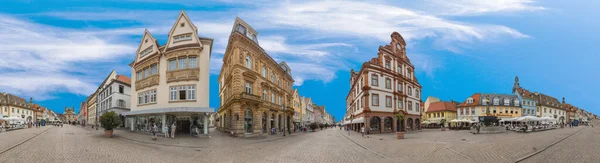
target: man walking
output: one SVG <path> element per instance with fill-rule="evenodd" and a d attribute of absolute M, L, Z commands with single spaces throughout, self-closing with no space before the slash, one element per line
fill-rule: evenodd
<path fill-rule="evenodd" d="M 156 136 L 157 128 L 156 124 L 153 123 L 153 125 L 151 129 L 152 137 L 153 140 L 156 140 L 158 138 Z"/>
<path fill-rule="evenodd" d="M 361 132 L 363 138 L 364 136 L 365 128 L 363 127 L 361 127 Z"/>

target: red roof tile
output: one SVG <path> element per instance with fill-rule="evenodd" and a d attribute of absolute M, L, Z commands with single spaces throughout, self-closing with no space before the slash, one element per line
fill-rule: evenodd
<path fill-rule="evenodd" d="M 459 107 L 466 106 L 478 106 L 480 101 L 480 96 L 482 96 L 478 93 L 476 93 L 472 95 L 471 98 L 473 98 L 473 103 L 470 104 L 466 102 L 468 101 L 466 100 L 462 103 L 459 105 L 458 105 Z"/>
<path fill-rule="evenodd" d="M 446 111 L 452 111 L 456 112 L 456 107 L 453 102 L 445 102 L 439 101 L 441 102 L 434 102 L 430 104 L 428 109 L 427 112 L 431 112 Z"/>
<path fill-rule="evenodd" d="M 130 82 L 131 84 L 131 79 L 128 77 L 124 75 L 117 75 L 116 80 L 122 82 L 126 84 L 131 85 Z"/>

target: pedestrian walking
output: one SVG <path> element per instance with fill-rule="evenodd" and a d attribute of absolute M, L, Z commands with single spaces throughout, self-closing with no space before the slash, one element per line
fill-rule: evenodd
<path fill-rule="evenodd" d="M 155 140 L 157 139 L 156 135 L 157 129 L 157 127 L 155 123 L 154 122 L 151 130 L 152 135 L 152 139 Z"/>
<path fill-rule="evenodd" d="M 175 138 L 176 127 L 174 122 L 171 127 L 172 128 L 171 131 L 171 138 Z"/>
<path fill-rule="evenodd" d="M 365 128 L 363 127 L 361 127 L 361 134 L 363 138 L 364 136 Z"/>
<path fill-rule="evenodd" d="M 170 137 L 171 130 L 171 126 L 166 125 L 169 126 L 167 128 L 167 132 L 165 133 L 166 137 Z"/>

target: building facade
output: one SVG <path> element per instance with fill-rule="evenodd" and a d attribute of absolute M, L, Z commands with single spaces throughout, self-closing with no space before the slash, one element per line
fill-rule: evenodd
<path fill-rule="evenodd" d="M 521 87 L 520 88 L 519 80 L 518 76 L 516 77 L 515 78 L 515 82 L 513 87 L 512 94 L 517 96 L 521 102 L 521 108 L 522 106 L 521 115 L 524 116 L 538 116 L 537 113 L 537 107 L 536 96 L 529 91 Z"/>
<path fill-rule="evenodd" d="M 348 119 L 346 123 L 352 130 L 359 131 L 363 127 L 370 133 L 381 133 L 386 132 L 419 130 L 421 119 L 421 97 L 422 87 L 414 75 L 415 68 L 406 55 L 406 44 L 400 33 L 394 32 L 391 35 L 391 40 L 390 45 L 380 46 L 376 57 L 367 62 L 363 63 L 359 72 L 351 71 L 351 76 L 350 83 L 351 87 L 346 99 L 347 106 L 346 110 Z M 395 115 L 401 113 L 405 115 L 403 120 L 397 119 Z"/>
<path fill-rule="evenodd" d="M 99 124 L 96 118 L 96 113 L 97 99 L 98 91 L 96 91 L 90 95 L 86 100 L 87 108 L 88 109 L 87 124 L 94 125 Z"/>
<path fill-rule="evenodd" d="M 303 114 L 302 118 L 303 126 L 310 125 L 308 124 L 314 123 L 314 112 L 312 100 L 311 98 L 303 97 L 301 97 L 302 106 Z"/>
<path fill-rule="evenodd" d="M 123 121 L 125 120 L 122 114 L 130 111 L 130 107 L 131 97 L 130 98 L 131 89 L 130 85 L 131 81 L 129 77 L 122 75 L 115 75 L 114 79 L 110 79 L 104 86 L 99 89 L 98 101 L 97 114 L 98 118 L 107 112 L 115 112 L 121 117 Z M 113 71 L 110 76 L 110 77 L 117 72 Z M 123 126 L 126 124 L 122 124 Z"/>
<path fill-rule="evenodd" d="M 88 116 L 87 103 L 85 102 L 81 102 L 80 109 L 79 113 L 81 114 L 80 120 L 80 124 L 84 126 L 85 126 L 88 118 Z"/>
<path fill-rule="evenodd" d="M 294 89 L 293 94 L 293 99 L 292 103 L 294 110 L 294 115 L 293 120 L 294 126 L 295 128 L 301 126 L 302 122 L 302 118 L 303 112 L 301 98 L 299 95 L 298 89 Z"/>
<path fill-rule="evenodd" d="M 479 117 L 484 116 L 495 116 L 501 119 L 521 117 L 521 104 L 520 100 L 517 95 L 501 94 L 486 94 L 476 93 L 468 98 L 462 103 L 457 107 L 457 115 L 458 119 L 467 119 L 473 121 L 480 122 Z"/>
<path fill-rule="evenodd" d="M 135 60 L 130 64 L 132 72 L 131 93 L 135 97 L 130 99 L 130 111 L 121 113 L 127 117 L 125 126 L 131 130 L 149 131 L 152 124 L 156 124 L 160 132 L 167 132 L 169 126 L 176 125 L 177 133 L 185 133 L 208 134 L 209 115 L 215 111 L 209 107 L 209 75 L 210 61 L 213 39 L 198 37 L 198 29 L 191 21 L 187 14 L 182 9 L 168 34 L 167 43 L 161 46 L 148 30 L 145 30 L 136 54 Z"/>
<path fill-rule="evenodd" d="M 292 128 L 293 122 L 294 109 L 292 108 L 293 95 L 292 85 L 294 81 L 291 75 L 291 70 L 285 62 L 278 63 L 265 52 L 259 44 L 257 37 L 257 32 L 249 25 L 240 18 L 236 18 L 223 59 L 223 65 L 219 75 L 219 96 L 221 100 L 221 105 L 217 112 L 220 120 L 218 127 L 219 130 L 229 132 L 241 136 L 263 135 L 269 133 L 268 131 L 274 128 L 279 130 Z"/>
<path fill-rule="evenodd" d="M 64 114 L 63 113 L 64 117 L 63 122 L 66 123 L 71 123 L 76 122 L 77 118 L 76 114 L 74 110 L 74 107 L 65 107 Z"/>
<path fill-rule="evenodd" d="M 440 124 L 442 120 L 446 121 L 444 125 L 446 127 L 451 126 L 449 125 L 451 120 L 457 119 L 457 110 L 456 106 L 454 102 L 450 102 L 438 101 L 437 102 L 433 102 L 428 105 L 428 108 L 424 109 L 426 110 L 424 116 L 423 115 L 423 120 L 431 123 Z"/>
<path fill-rule="evenodd" d="M 321 107 L 323 106 L 317 106 L 317 105 L 313 103 L 313 107 L 314 111 L 313 113 L 314 117 L 313 118 L 317 124 L 324 124 L 323 121 L 323 110 L 325 110 Z"/>
<path fill-rule="evenodd" d="M 7 93 L 3 92 L 5 93 L 0 93 L 0 115 L 3 117 L 17 117 L 22 118 L 26 120 L 26 122 L 33 122 L 35 117 L 35 113 L 33 109 L 31 108 L 32 100 L 30 97 L 30 102 L 27 102 L 25 99 L 18 96 Z"/>
<path fill-rule="evenodd" d="M 555 122 L 558 123 L 566 123 L 567 121 L 566 119 L 568 112 L 561 107 L 561 102 L 557 99 L 551 96 L 536 92 L 534 94 L 536 97 L 537 109 L 539 118 L 540 117 L 549 117 L 554 118 Z"/>

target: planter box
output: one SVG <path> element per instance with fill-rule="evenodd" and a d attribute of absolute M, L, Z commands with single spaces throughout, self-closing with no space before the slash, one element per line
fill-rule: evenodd
<path fill-rule="evenodd" d="M 397 139 L 404 139 L 404 132 L 396 132 Z"/>
<path fill-rule="evenodd" d="M 110 138 L 110 136 L 111 138 L 113 134 L 113 130 L 104 130 L 104 134 L 105 136 Z"/>

